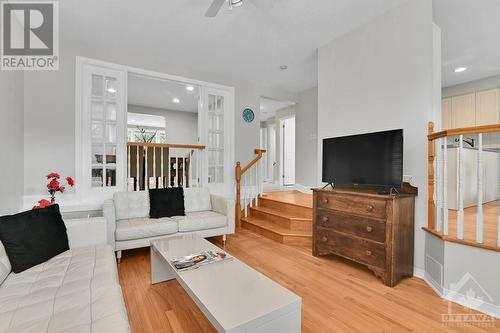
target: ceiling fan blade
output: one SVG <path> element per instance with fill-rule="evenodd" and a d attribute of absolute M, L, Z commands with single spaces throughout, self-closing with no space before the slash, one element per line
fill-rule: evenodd
<path fill-rule="evenodd" d="M 209 8 L 205 14 L 206 17 L 215 17 L 218 13 L 225 2 L 225 0 L 214 0 Z"/>

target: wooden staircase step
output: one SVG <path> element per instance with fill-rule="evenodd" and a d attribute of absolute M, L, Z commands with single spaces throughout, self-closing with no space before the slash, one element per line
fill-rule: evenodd
<path fill-rule="evenodd" d="M 263 207 L 279 211 L 285 212 L 289 215 L 292 215 L 298 218 L 307 218 L 312 219 L 312 208 L 307 206 L 300 205 L 293 203 L 283 202 L 272 198 L 266 197 L 266 193 L 263 196 L 259 198 L 259 207 Z"/>
<path fill-rule="evenodd" d="M 257 207 L 253 206 L 255 207 L 250 207 L 249 216 L 268 221 L 278 225 L 281 227 L 286 228 L 292 230 L 300 230 L 305 231 L 312 232 L 312 218 L 297 217 L 283 209 L 278 210 L 276 209 L 261 206 Z"/>
<path fill-rule="evenodd" d="M 292 245 L 301 245 L 310 246 L 312 242 L 312 233 L 307 231 L 295 230 L 291 230 L 265 220 L 249 216 L 250 217 L 244 217 L 241 219 L 242 223 L 242 227 L 246 228 L 259 234 L 267 238 L 272 239 L 281 243 Z"/>

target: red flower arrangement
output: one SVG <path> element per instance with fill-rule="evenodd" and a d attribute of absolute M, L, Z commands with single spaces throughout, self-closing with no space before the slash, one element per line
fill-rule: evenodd
<path fill-rule="evenodd" d="M 65 191 L 65 187 L 61 185 L 59 181 L 60 175 L 55 172 L 51 172 L 46 177 L 49 182 L 46 186 L 51 198 L 50 202 L 44 199 L 39 201 L 37 206 L 34 206 L 33 209 L 37 209 L 44 208 L 51 205 L 55 203 L 55 195 L 58 191 L 62 193 Z M 75 184 L 74 180 L 70 177 L 66 177 L 66 183 L 72 188 Z"/>

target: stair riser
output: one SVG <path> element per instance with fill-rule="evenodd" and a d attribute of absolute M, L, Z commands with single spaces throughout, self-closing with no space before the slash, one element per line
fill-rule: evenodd
<path fill-rule="evenodd" d="M 250 216 L 265 220 L 273 223 L 280 226 L 291 230 L 312 231 L 312 219 L 304 221 L 305 220 L 299 220 L 291 219 L 271 214 L 257 210 L 258 209 L 250 208 Z"/>
<path fill-rule="evenodd" d="M 261 227 L 247 222 L 242 220 L 242 227 L 246 229 L 250 230 L 260 235 L 273 240 L 284 244 L 293 245 L 298 245 L 311 246 L 312 242 L 312 239 L 308 237 L 298 237 L 281 235 L 279 234 Z"/>
<path fill-rule="evenodd" d="M 260 206 L 281 211 L 286 211 L 289 215 L 293 215 L 299 218 L 307 218 L 312 219 L 312 208 L 303 207 L 267 199 L 263 197 L 259 199 L 259 206 Z"/>

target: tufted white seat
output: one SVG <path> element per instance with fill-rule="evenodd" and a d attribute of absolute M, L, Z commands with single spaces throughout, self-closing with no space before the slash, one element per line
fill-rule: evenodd
<path fill-rule="evenodd" d="M 109 244 L 113 244 L 119 258 L 122 250 L 149 246 L 151 239 L 174 236 L 180 233 L 196 233 L 203 237 L 219 236 L 234 233 L 235 224 L 234 211 L 234 200 L 211 194 L 207 188 L 184 188 L 184 196 L 185 216 L 159 219 L 149 219 L 149 191 L 123 192 L 115 193 L 112 201 L 108 200 L 104 203 L 103 210 L 107 224 L 108 238 L 111 234 L 111 239 L 107 239 Z"/>
<path fill-rule="evenodd" d="M 116 227 L 116 240 L 120 241 L 146 238 L 159 236 L 173 234 L 178 232 L 178 224 L 176 220 L 169 218 L 152 219 L 148 218 L 134 218 L 136 219 L 121 220 Z"/>
<path fill-rule="evenodd" d="M 21 332 L 25 333 L 46 332 L 52 333 L 87 332 L 92 333 L 126 332 L 130 331 L 125 307 L 118 278 L 115 260 L 111 246 L 106 245 L 101 246 L 71 249 L 43 263 L 18 274 L 10 273 L 0 286 L 0 333 L 7 333 Z"/>
<path fill-rule="evenodd" d="M 196 212 L 187 212 L 185 216 L 176 216 L 172 218 L 177 221 L 178 225 L 179 232 L 185 232 L 224 227 L 227 225 L 227 217 L 219 213 L 212 211 L 200 211 Z"/>

